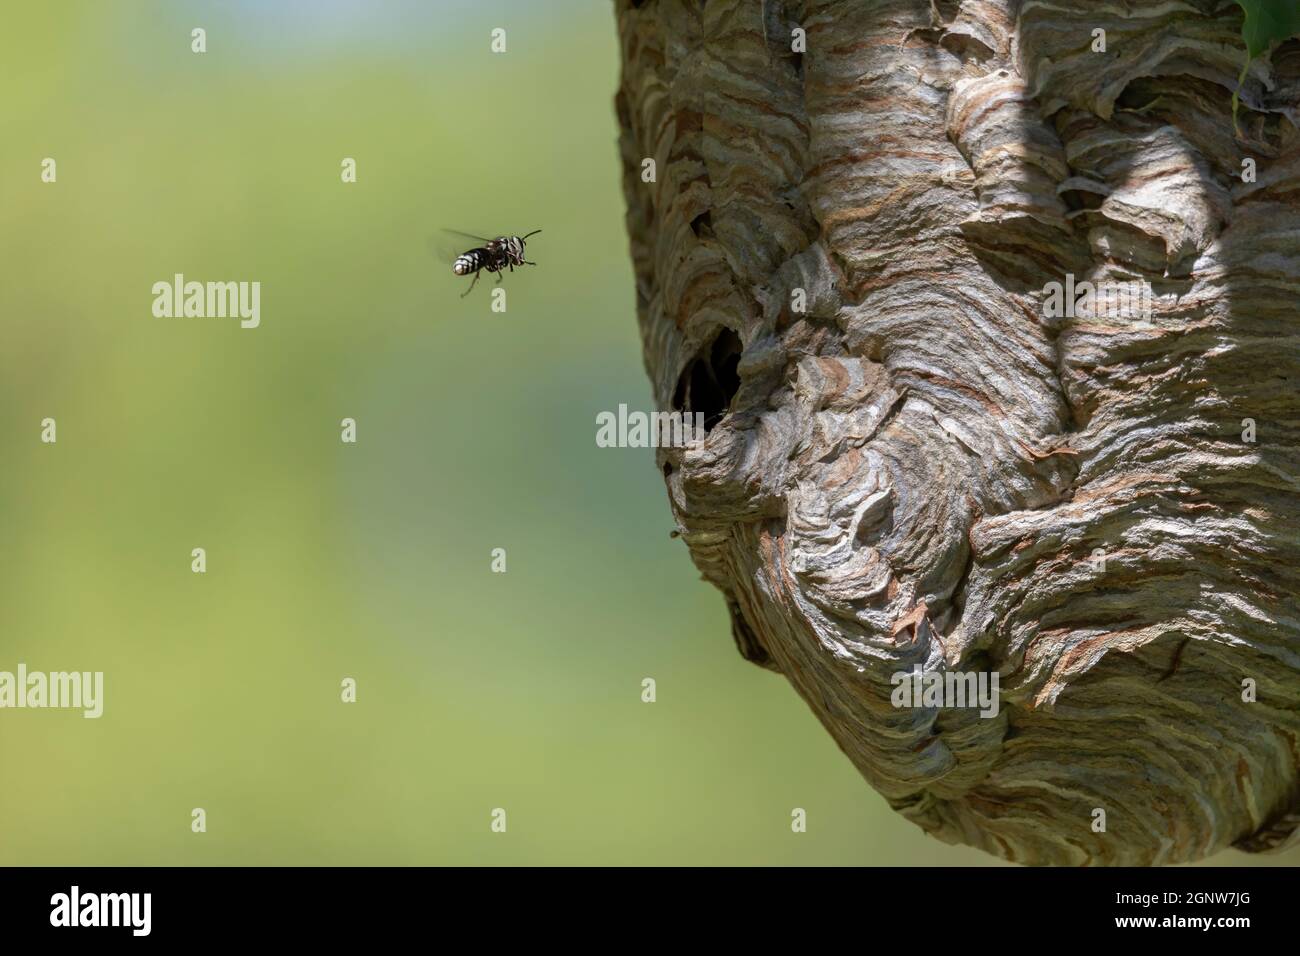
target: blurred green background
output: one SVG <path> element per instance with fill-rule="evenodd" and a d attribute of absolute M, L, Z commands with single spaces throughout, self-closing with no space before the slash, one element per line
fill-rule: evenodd
<path fill-rule="evenodd" d="M 86 2 L 8 4 L 0 43 L 5 133 L 0 155 L 0 439 L 0 669 L 105 671 L 105 715 L 95 722 L 70 711 L 0 711 L 0 864 L 485 864 L 489 863 L 988 864 L 986 855 L 941 844 L 887 810 L 782 679 L 743 662 L 733 647 L 723 602 L 673 539 L 666 495 L 649 450 L 599 450 L 593 441 L 598 410 L 651 407 L 635 319 L 613 111 L 619 51 L 609 2 Z M 508 313 L 490 312 L 490 276 L 470 295 L 429 245 L 442 227 L 493 233 L 545 229 L 528 247 L 539 268 L 507 276 Z M 241 331 L 235 319 L 154 319 L 150 285 L 179 271 L 192 279 L 261 281 L 261 328 Z M 58 419 L 58 444 L 40 444 L 40 420 Z M 341 418 L 358 420 L 358 444 L 339 442 Z M 357 679 L 359 703 L 340 703 L 340 680 Z M 340 183 L 341 158 L 358 160 L 357 184 Z M 508 53 L 489 52 L 489 32 L 506 27 Z M 489 832 L 492 808 L 508 810 L 508 833 Z M 507 548 L 508 573 L 490 573 L 490 551 Z M 808 833 L 791 833 L 791 808 L 808 810 Z M 192 548 L 207 548 L 208 573 L 190 572 Z M 208 53 L 191 53 L 190 30 L 206 28 Z M 191 833 L 191 808 L 207 810 L 208 833 Z M 57 184 L 39 181 L 45 156 L 57 159 Z M 658 680 L 658 702 L 640 702 L 645 676 Z M 1218 863 L 1290 862 L 1225 853 Z"/>

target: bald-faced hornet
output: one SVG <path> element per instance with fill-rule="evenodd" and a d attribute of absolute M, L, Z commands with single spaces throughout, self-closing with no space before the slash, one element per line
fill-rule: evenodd
<path fill-rule="evenodd" d="M 482 246 L 470 249 L 455 258 L 452 268 L 454 273 L 459 276 L 473 274 L 474 278 L 469 288 L 461 297 L 468 295 L 478 280 L 480 272 L 498 273 L 497 284 L 501 282 L 501 273 L 508 268 L 512 273 L 515 266 L 537 265 L 525 259 L 525 240 L 543 230 L 538 229 L 521 236 L 499 236 L 493 239 L 451 230 L 446 231 L 482 242 Z"/>

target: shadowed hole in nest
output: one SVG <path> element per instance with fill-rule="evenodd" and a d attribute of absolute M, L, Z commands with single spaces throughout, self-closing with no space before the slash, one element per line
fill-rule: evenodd
<path fill-rule="evenodd" d="M 942 47 L 964 62 L 982 64 L 992 58 L 995 54 L 994 50 L 978 39 L 965 34 L 949 33 L 944 35 L 939 42 Z"/>
<path fill-rule="evenodd" d="M 877 547 L 893 530 L 894 525 L 893 521 L 892 510 L 887 510 L 881 515 L 873 519 L 864 516 L 855 530 L 854 541 L 856 547 Z"/>
<path fill-rule="evenodd" d="M 726 415 L 740 385 L 738 366 L 743 350 L 743 345 L 738 335 L 730 329 L 723 329 L 683 370 L 675 389 L 673 403 L 674 409 L 690 414 L 703 413 L 706 434 Z"/>
<path fill-rule="evenodd" d="M 1086 210 L 1097 210 L 1101 208 L 1105 200 L 1106 196 L 1104 192 L 1087 189 L 1068 189 L 1061 191 L 1060 196 L 1068 211 L 1075 212 Z"/>

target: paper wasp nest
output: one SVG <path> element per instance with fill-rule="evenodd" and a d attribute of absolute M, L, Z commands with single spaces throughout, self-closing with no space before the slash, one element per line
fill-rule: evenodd
<path fill-rule="evenodd" d="M 659 452 L 673 511 L 696 566 L 726 597 L 741 654 L 786 676 L 872 786 L 928 833 L 1028 864 L 1158 864 L 1198 859 L 1231 845 L 1254 850 L 1280 846 L 1297 827 L 1300 705 L 1300 43 L 1287 43 L 1250 67 L 1235 135 L 1231 101 L 1245 57 L 1240 9 L 1231 2 L 1060 4 L 1034 2 L 618 0 L 624 71 L 617 105 L 644 355 L 660 408 L 706 413 L 706 439 Z M 999 708 L 992 718 L 968 707 L 895 706 L 896 673 L 999 675 Z"/>

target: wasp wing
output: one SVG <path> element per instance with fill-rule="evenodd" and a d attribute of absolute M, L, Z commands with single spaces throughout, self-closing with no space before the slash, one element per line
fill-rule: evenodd
<path fill-rule="evenodd" d="M 440 234 L 429 236 L 427 240 L 427 250 L 436 260 L 450 264 L 472 248 L 486 246 L 486 241 L 477 241 L 470 243 L 463 240 L 477 238 L 464 233 L 459 233 L 448 230 L 442 230 Z M 462 237 L 457 239 L 450 236 Z"/>
<path fill-rule="evenodd" d="M 494 240 L 487 237 L 457 230 L 443 229 L 442 232 L 474 240 L 480 243 L 485 244 Z"/>

